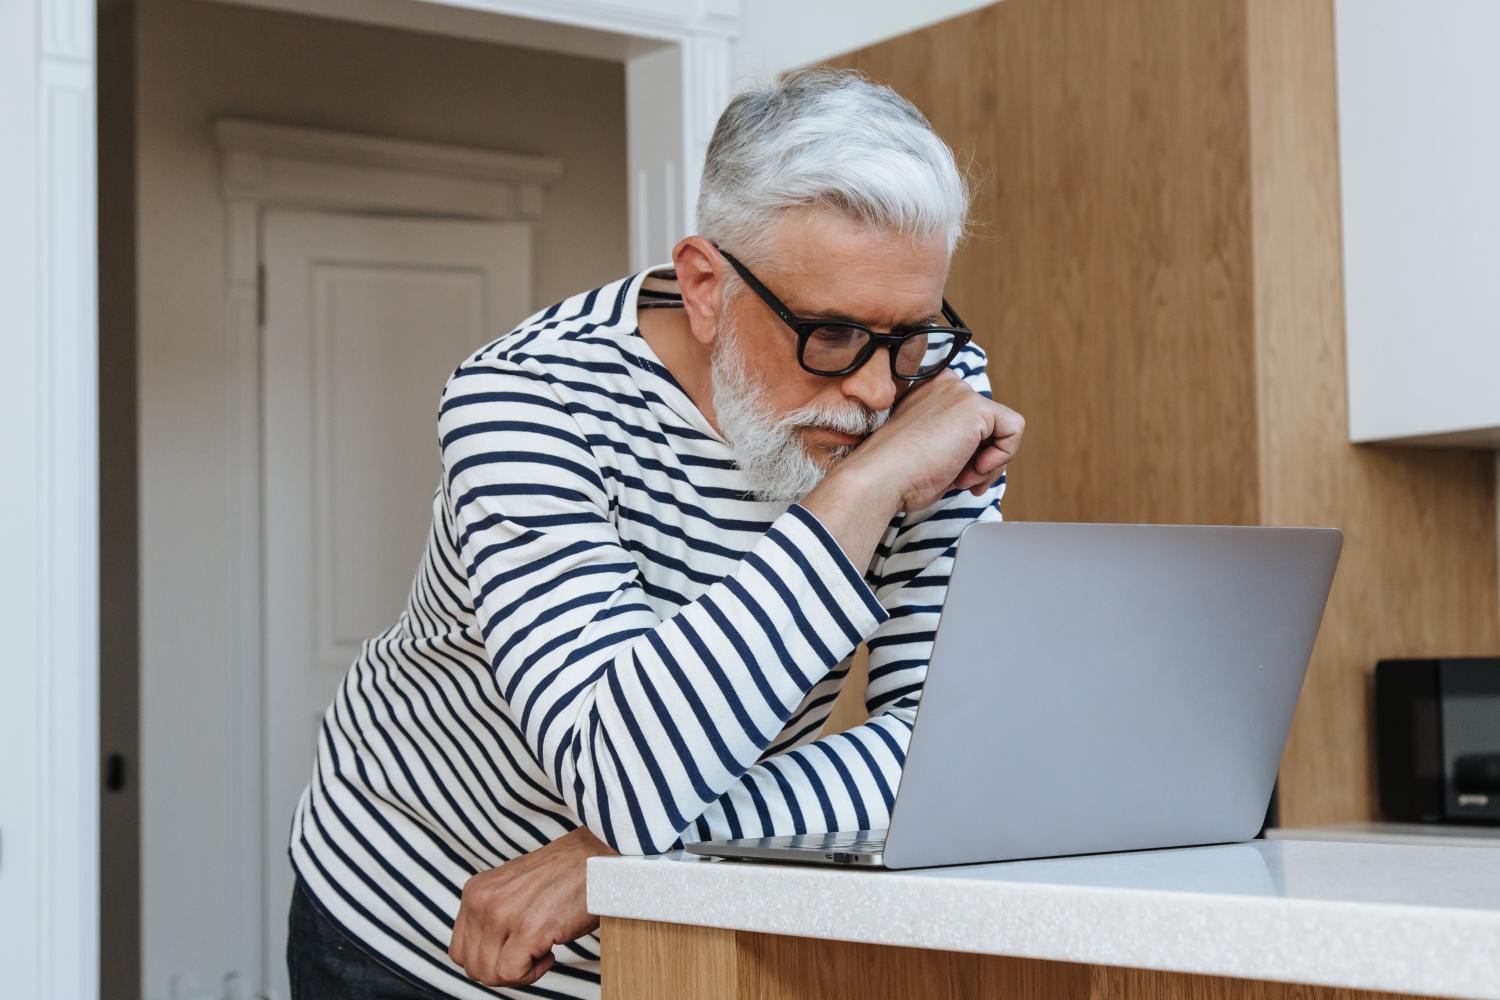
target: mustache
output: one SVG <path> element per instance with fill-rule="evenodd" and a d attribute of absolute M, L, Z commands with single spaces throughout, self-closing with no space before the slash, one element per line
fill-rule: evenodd
<path fill-rule="evenodd" d="M 795 411 L 786 418 L 785 423 L 795 428 L 824 429 L 846 434 L 865 436 L 880 428 L 889 416 L 890 410 L 873 411 L 857 405 L 851 408 L 820 406 L 808 406 Z"/>

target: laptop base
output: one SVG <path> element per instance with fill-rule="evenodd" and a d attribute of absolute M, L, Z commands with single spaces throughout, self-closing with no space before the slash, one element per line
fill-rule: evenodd
<path fill-rule="evenodd" d="M 773 860 L 800 863 L 866 867 L 884 867 L 883 857 L 887 830 L 882 830 L 843 832 L 713 841 L 686 844 L 686 852 L 696 855 L 715 858 L 749 860 Z"/>

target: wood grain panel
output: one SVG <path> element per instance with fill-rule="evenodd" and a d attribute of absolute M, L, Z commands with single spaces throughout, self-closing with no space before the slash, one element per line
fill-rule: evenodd
<path fill-rule="evenodd" d="M 1102 966 L 1089 966 L 1092 975 L 1089 992 L 1085 995 L 1091 1000 L 1138 1000 L 1143 997 L 1155 1000 L 1308 1000 L 1422 1000 L 1413 995 L 1230 978 L 1173 973 Z"/>
<path fill-rule="evenodd" d="M 974 233 L 954 262 L 949 295 L 989 352 L 996 395 L 1028 416 L 1027 443 L 1013 465 L 1004 509 L 1010 519 L 1334 525 L 1345 530 L 1344 555 L 1282 767 L 1281 822 L 1299 826 L 1376 818 L 1369 686 L 1374 661 L 1382 656 L 1491 654 L 1500 648 L 1497 587 L 1495 466 L 1488 453 L 1352 446 L 1347 434 L 1331 3 L 1323 0 L 1008 0 L 832 61 L 893 85 L 920 106 L 975 176 Z"/>
<path fill-rule="evenodd" d="M 955 259 L 949 295 L 990 355 L 996 396 L 1028 416 L 1027 442 L 1013 466 L 1005 507 L 1009 517 L 1032 520 L 1254 523 L 1256 519 L 1254 392 L 1243 6 L 1188 0 L 1011 0 L 833 61 L 890 83 L 920 106 L 975 175 L 974 235 Z"/>
<path fill-rule="evenodd" d="M 1252 155 L 1261 517 L 1265 524 L 1333 524 L 1345 530 L 1344 552 L 1283 763 L 1278 795 L 1282 823 L 1300 826 L 1378 817 L 1373 749 L 1371 671 L 1380 657 L 1493 654 L 1500 646 L 1500 619 L 1496 615 L 1495 468 L 1491 453 L 1352 445 L 1348 443 L 1333 17 L 1329 0 L 1258 0 L 1250 4 L 1247 34 Z"/>
<path fill-rule="evenodd" d="M 1402 995 L 1154 971 L 822 940 L 604 917 L 602 924 L 604 1000 L 858 1000 L 1121 1000 L 1351 1000 L 1402 1000 Z"/>
<path fill-rule="evenodd" d="M 741 997 L 759 1000 L 780 1000 L 792 997 L 814 997 L 829 1000 L 872 1000 L 883 997 L 922 998 L 926 1000 L 967 1000 L 985 995 L 980 990 L 981 956 L 910 948 L 869 946 L 836 941 L 739 932 L 738 938 Z"/>
<path fill-rule="evenodd" d="M 601 1000 L 633 1000 L 638 997 L 653 1000 L 700 1000 L 711 997 L 737 997 L 737 975 L 736 932 L 711 928 L 605 917 L 601 921 Z"/>
<path fill-rule="evenodd" d="M 868 676 L 868 648 L 862 643 L 853 654 L 849 672 L 839 693 L 830 709 L 830 714 L 818 736 L 822 737 L 844 731 L 864 723 L 870 717 L 864 702 Z"/>

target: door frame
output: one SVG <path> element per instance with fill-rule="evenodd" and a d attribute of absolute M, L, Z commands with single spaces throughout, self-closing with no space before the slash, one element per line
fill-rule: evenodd
<path fill-rule="evenodd" d="M 234 768 L 230 806 L 230 910 L 228 951 L 241 975 L 258 986 L 264 979 L 265 792 L 264 699 L 266 668 L 262 628 L 264 577 L 263 547 L 262 362 L 264 275 L 261 263 L 263 215 L 273 208 L 534 223 L 543 216 L 545 188 L 563 172 L 562 162 L 549 158 L 223 117 L 213 124 L 220 155 L 220 184 L 225 206 L 225 337 L 229 348 L 223 435 L 228 475 L 226 530 L 231 540 L 227 569 L 230 640 L 225 650 L 226 694 L 233 729 L 228 738 Z"/>
<path fill-rule="evenodd" d="M 400 140 L 225 119 L 214 124 L 221 155 L 221 192 L 226 203 L 225 326 L 228 360 L 224 434 L 228 472 L 226 526 L 230 539 L 226 617 L 231 634 L 227 652 L 235 795 L 231 798 L 232 866 L 228 952 L 257 985 L 263 980 L 263 710 L 261 461 L 260 330 L 261 313 L 260 218 L 266 207 L 409 212 L 497 220 L 536 220 L 542 211 L 542 190 L 562 169 L 557 161 Z M 718 115 L 731 96 L 731 45 L 738 32 L 740 0 L 386 0 L 212 0 L 255 6 L 615 59 L 625 66 L 630 268 L 638 270 L 668 259 L 670 247 L 693 226 L 702 161 Z M 379 185 L 340 183 L 345 171 L 382 171 Z"/>
<path fill-rule="evenodd" d="M 0 584 L 0 617 L 7 639 L 0 718 L 0 967 L 15 995 L 94 999 L 99 989 L 99 549 L 97 241 L 95 7 L 92 0 L 23 0 L 0 5 L 0 119 L 8 127 L 0 157 L 0 216 L 22 223 L 0 227 L 0 328 L 6 331 L 8 362 L 0 371 L 0 455 L 7 471 L 0 493 L 0 553 L 6 557 L 6 580 Z"/>

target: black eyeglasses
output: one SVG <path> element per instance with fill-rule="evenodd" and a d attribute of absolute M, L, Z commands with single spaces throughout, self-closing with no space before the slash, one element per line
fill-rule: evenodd
<path fill-rule="evenodd" d="M 942 371 L 972 337 L 971 332 L 944 298 L 942 302 L 942 315 L 952 326 L 923 326 L 900 332 L 880 333 L 852 320 L 807 319 L 796 316 L 744 265 L 728 252 L 715 247 L 735 271 L 757 295 L 797 336 L 797 359 L 804 371 L 823 376 L 845 376 L 861 368 L 878 347 L 889 347 L 892 377 L 900 381 L 917 382 L 930 378 Z"/>

